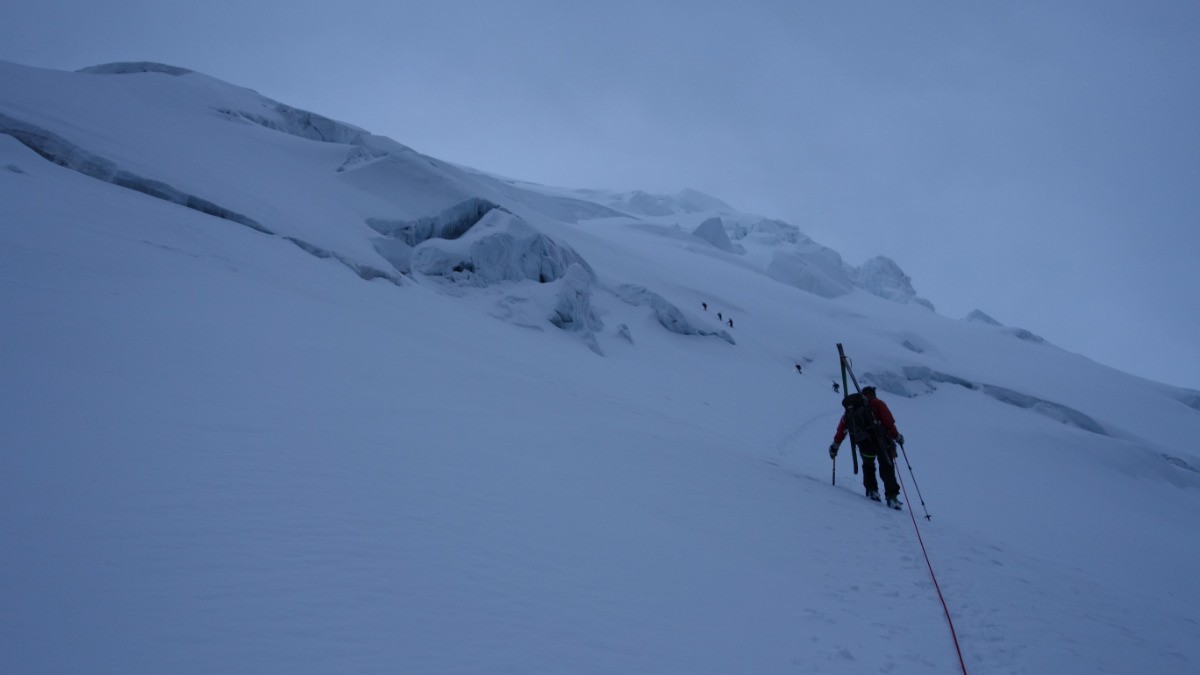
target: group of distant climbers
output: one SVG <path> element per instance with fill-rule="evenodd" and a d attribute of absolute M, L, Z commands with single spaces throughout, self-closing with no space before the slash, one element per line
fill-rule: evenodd
<path fill-rule="evenodd" d="M 732 318 L 725 319 L 722 312 L 717 312 L 718 320 L 727 323 L 728 327 L 732 328 L 734 324 Z M 707 302 L 701 302 L 702 306 L 705 312 L 707 312 L 708 308 Z"/>

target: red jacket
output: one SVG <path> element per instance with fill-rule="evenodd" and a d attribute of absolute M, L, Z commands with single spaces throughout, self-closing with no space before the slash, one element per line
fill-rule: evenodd
<path fill-rule="evenodd" d="M 894 418 L 886 404 L 881 399 L 866 397 L 875 417 L 889 434 L 892 439 L 898 438 L 899 434 L 895 424 Z M 847 428 L 845 415 L 843 415 L 837 428 L 834 439 L 834 444 L 840 445 L 847 433 Z"/>

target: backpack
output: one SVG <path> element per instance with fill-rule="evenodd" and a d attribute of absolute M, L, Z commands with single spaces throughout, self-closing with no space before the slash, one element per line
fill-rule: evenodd
<path fill-rule="evenodd" d="M 852 439 L 857 445 L 861 445 L 865 442 L 876 443 L 878 438 L 877 433 L 879 426 L 867 399 L 860 393 L 853 393 L 843 398 L 844 416 L 846 425 Z"/>

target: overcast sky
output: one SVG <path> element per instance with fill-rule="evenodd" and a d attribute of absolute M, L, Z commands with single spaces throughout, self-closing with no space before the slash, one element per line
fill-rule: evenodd
<path fill-rule="evenodd" d="M 392 138 L 431 155 L 508 176 L 554 185 L 672 193 L 688 186 L 715 195 L 742 210 L 786 219 L 857 264 L 879 253 L 895 259 L 942 314 L 957 318 L 976 308 L 1104 363 L 1160 381 L 1200 389 L 1200 43 L 1200 3 L 1186 1 L 878 2 L 530 1 L 229 2 L 5 0 L 0 23 L 0 60 L 67 70 L 113 61 L 151 60 L 187 67 Z"/>

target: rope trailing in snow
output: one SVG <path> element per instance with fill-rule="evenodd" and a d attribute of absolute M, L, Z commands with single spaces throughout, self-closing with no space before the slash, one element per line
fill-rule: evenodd
<path fill-rule="evenodd" d="M 909 513 L 923 554 L 937 593 L 945 614 L 963 674 L 967 675 L 967 670 L 955 629 L 948 607 L 937 580 L 919 529 L 918 523 L 911 508 L 906 509 Z M 900 472 L 896 471 L 897 479 L 904 493 L 906 502 L 909 501 L 905 485 Z"/>

